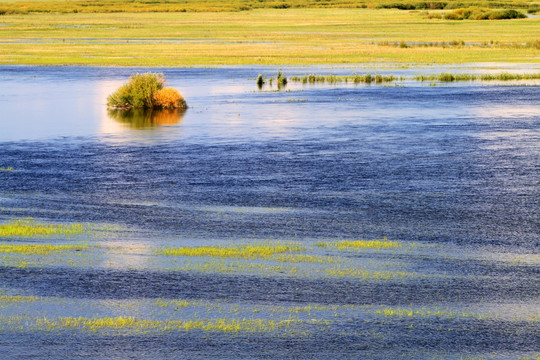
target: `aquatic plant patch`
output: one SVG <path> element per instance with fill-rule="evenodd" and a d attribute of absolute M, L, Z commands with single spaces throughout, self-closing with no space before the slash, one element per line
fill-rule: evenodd
<path fill-rule="evenodd" d="M 296 245 L 240 245 L 242 246 L 228 247 L 211 246 L 195 247 L 180 247 L 176 248 L 172 247 L 156 250 L 156 255 L 185 256 L 193 256 L 202 257 L 206 256 L 210 257 L 227 258 L 241 258 L 245 259 L 262 258 L 268 258 L 276 254 L 304 251 L 303 247 Z"/>
<path fill-rule="evenodd" d="M 263 333 L 289 330 L 300 322 L 292 319 L 282 320 L 254 319 L 238 319 L 228 318 L 185 320 L 157 320 L 139 319 L 131 316 L 105 317 L 66 317 L 48 318 L 44 317 L 32 318 L 21 316 L 0 317 L 0 330 L 19 331 L 46 331 L 79 330 L 91 332 L 118 331 L 133 333 L 184 331 L 188 332 L 195 331 L 233 333 Z"/>
<path fill-rule="evenodd" d="M 33 219 L 16 219 L 0 224 L 0 237 L 22 237 L 29 238 L 33 237 L 64 236 L 68 236 L 82 234 L 87 231 L 84 225 L 80 223 L 70 224 L 59 224 L 41 223 L 37 222 Z"/>
<path fill-rule="evenodd" d="M 75 251 L 79 251 L 88 249 L 88 245 L 62 245 L 40 244 L 26 244 L 22 245 L 8 244 L 0 244 L 0 253 L 9 254 L 36 255 L 47 255 L 53 252 L 59 252 L 75 250 Z"/>
<path fill-rule="evenodd" d="M 381 239 L 367 240 L 354 240 L 332 241 L 321 241 L 316 244 L 318 247 L 329 248 L 334 248 L 340 251 L 344 251 L 354 249 L 383 249 L 398 248 L 402 246 L 401 242 L 393 241 L 389 241 L 386 237 Z"/>
<path fill-rule="evenodd" d="M 159 73 L 150 73 L 138 74 L 132 75 L 127 83 L 123 85 L 117 90 L 107 97 L 107 107 L 127 111 L 134 109 L 185 109 L 187 106 L 184 99 L 177 90 L 169 87 L 164 87 L 165 81 L 163 74 Z"/>

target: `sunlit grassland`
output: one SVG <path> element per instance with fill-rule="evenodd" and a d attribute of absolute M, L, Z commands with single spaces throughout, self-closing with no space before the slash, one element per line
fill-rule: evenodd
<path fill-rule="evenodd" d="M 523 43 L 534 43 L 540 30 L 540 19 L 520 19 L 508 21 L 457 21 L 438 19 L 427 19 L 424 13 L 385 9 L 264 9 L 244 12 L 181 13 L 57 14 L 7 15 L 0 16 L 1 29 L 0 64 L 60 65 L 179 66 L 212 65 L 284 65 L 378 63 L 460 63 L 483 62 L 539 62 L 538 49 L 534 47 L 519 47 Z M 499 43 L 499 47 L 469 46 L 436 46 L 403 48 L 386 44 L 402 42 L 451 43 Z"/>
<path fill-rule="evenodd" d="M 32 219 L 17 219 L 0 224 L 0 238 L 5 237 L 22 237 L 26 238 L 56 236 L 67 236 L 83 234 L 86 230 L 84 225 L 80 223 L 70 224 L 61 224 L 39 223 Z"/>
<path fill-rule="evenodd" d="M 236 0 L 225 1 L 217 0 L 176 0 L 158 1 L 136 0 L 79 0 L 75 1 L 43 0 L 0 0 L 0 11 L 8 13 L 31 13 L 35 12 L 42 13 L 55 12 L 60 13 L 95 12 L 100 13 L 125 12 L 198 12 L 217 11 L 221 12 L 248 11 L 253 9 L 316 8 L 378 8 L 385 7 L 389 8 L 418 9 L 440 8 L 451 9 L 474 6 L 482 6 L 492 8 L 511 8 L 534 9 L 538 3 L 534 1 L 514 0 L 504 0 L 492 2 L 473 0 L 464 1 L 448 0 L 441 2 L 427 2 L 411 0 L 398 2 L 394 0 L 340 0 L 336 1 L 304 0 Z"/>

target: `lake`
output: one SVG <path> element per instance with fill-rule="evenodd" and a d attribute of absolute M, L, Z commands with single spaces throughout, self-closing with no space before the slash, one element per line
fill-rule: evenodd
<path fill-rule="evenodd" d="M 289 84 L 279 91 L 276 86 L 257 87 L 255 79 L 259 73 L 273 77 L 280 68 L 286 75 L 376 73 L 404 76 L 444 72 L 538 72 L 538 65 L 485 65 L 465 67 L 436 66 L 421 68 L 374 67 L 245 67 L 158 69 L 185 97 L 190 108 L 184 113 L 142 115 L 134 121 L 107 111 L 105 98 L 133 74 L 150 69 L 113 68 L 0 66 L 0 223 L 22 218 L 29 222 L 85 225 L 83 234 L 0 238 L 0 352 L 12 359 L 60 359 L 283 358 L 535 359 L 539 356 L 540 236 L 540 95 L 538 83 L 424 82 L 405 80 L 390 84 Z M 22 245 L 78 245 L 78 249 L 38 254 L 2 251 L 2 246 Z M 192 254 L 186 249 L 203 248 L 207 254 Z"/>

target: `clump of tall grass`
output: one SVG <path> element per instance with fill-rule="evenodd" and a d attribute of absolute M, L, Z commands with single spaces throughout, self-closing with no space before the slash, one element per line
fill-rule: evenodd
<path fill-rule="evenodd" d="M 256 80 L 256 82 L 259 88 L 260 88 L 264 85 L 265 81 L 262 75 L 263 74 L 259 74 Z"/>
<path fill-rule="evenodd" d="M 79 223 L 66 225 L 62 224 L 51 224 L 37 223 L 32 219 L 16 219 L 0 225 L 0 237 L 34 237 L 41 236 L 64 235 L 73 235 L 85 233 L 85 229 L 84 225 Z"/>
<path fill-rule="evenodd" d="M 124 84 L 107 98 L 107 105 L 109 108 L 125 110 L 136 109 L 149 109 L 162 108 L 166 109 L 175 108 L 185 109 L 187 106 L 185 101 L 178 91 L 172 88 L 164 88 L 165 80 L 163 74 L 151 73 L 137 74 L 131 76 L 127 84 Z"/>
<path fill-rule="evenodd" d="M 287 84 L 288 80 L 286 76 L 280 71 L 279 71 L 276 78 L 278 86 L 283 86 Z"/>

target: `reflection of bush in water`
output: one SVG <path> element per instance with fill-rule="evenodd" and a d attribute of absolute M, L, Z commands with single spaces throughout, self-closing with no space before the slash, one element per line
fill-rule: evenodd
<path fill-rule="evenodd" d="M 184 116 L 185 110 L 183 109 L 132 109 L 128 110 L 114 109 L 108 109 L 108 113 L 111 118 L 124 123 L 128 124 L 133 128 L 145 128 L 163 125 L 176 124 L 180 122 Z"/>

